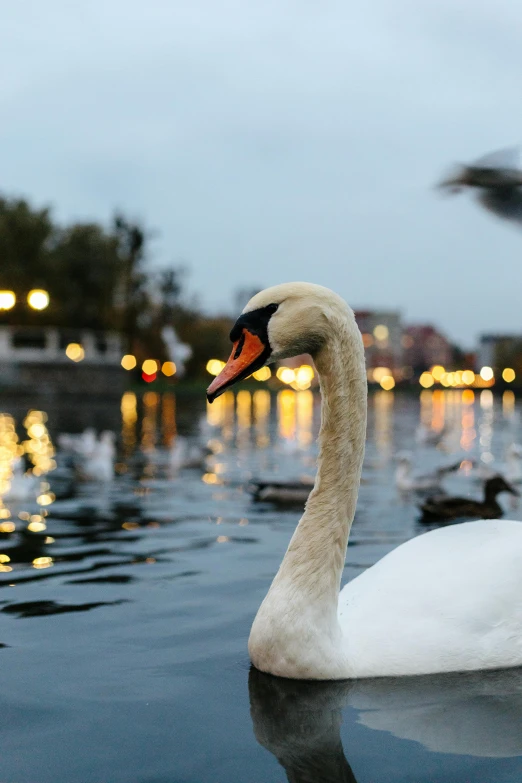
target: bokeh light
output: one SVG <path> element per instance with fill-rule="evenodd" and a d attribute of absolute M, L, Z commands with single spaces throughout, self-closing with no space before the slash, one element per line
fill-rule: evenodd
<path fill-rule="evenodd" d="M 268 380 L 271 376 L 271 371 L 269 367 L 266 366 L 261 368 L 252 374 L 255 379 L 259 381 L 264 381 Z"/>
<path fill-rule="evenodd" d="M 158 363 L 153 359 L 148 359 L 143 362 L 142 366 L 142 370 L 145 375 L 152 375 L 158 372 Z"/>
<path fill-rule="evenodd" d="M 42 289 L 34 289 L 29 292 L 27 297 L 27 301 L 29 305 L 32 309 L 40 311 L 45 309 L 49 304 L 50 299 L 48 292 Z"/>
<path fill-rule="evenodd" d="M 7 290 L 0 290 L 0 309 L 5 311 L 9 310 L 13 308 L 16 302 L 16 296 L 13 291 Z"/>
<path fill-rule="evenodd" d="M 169 377 L 173 376 L 176 372 L 176 366 L 174 362 L 170 361 L 165 361 L 167 362 L 164 362 L 161 369 L 162 369 L 162 373 L 167 377 Z"/>
<path fill-rule="evenodd" d="M 395 382 L 394 378 L 390 375 L 384 375 L 380 380 L 380 384 L 382 388 L 386 391 L 388 391 L 392 390 L 395 386 Z"/>
<path fill-rule="evenodd" d="M 208 373 L 215 376 L 219 375 L 219 374 L 225 365 L 225 362 L 217 359 L 210 359 L 206 365 L 206 369 Z"/>
<path fill-rule="evenodd" d="M 121 361 L 121 365 L 124 369 L 128 371 L 133 369 L 136 367 L 137 361 L 135 356 L 131 354 L 127 354 L 122 357 Z"/>
<path fill-rule="evenodd" d="M 69 343 L 65 350 L 66 356 L 71 360 L 75 362 L 79 362 L 83 360 L 85 356 L 85 352 L 83 347 L 77 343 Z"/>
<path fill-rule="evenodd" d="M 373 334 L 378 341 L 383 341 L 388 339 L 389 335 L 389 330 L 387 326 L 381 324 L 374 327 Z"/>
<path fill-rule="evenodd" d="M 431 373 L 427 372 L 423 372 L 420 377 L 419 380 L 420 385 L 424 388 L 427 389 L 433 386 L 435 381 Z"/>

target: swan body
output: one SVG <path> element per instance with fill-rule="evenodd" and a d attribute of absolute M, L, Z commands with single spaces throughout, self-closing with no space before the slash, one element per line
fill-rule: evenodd
<path fill-rule="evenodd" d="M 522 523 L 510 521 L 479 521 L 426 533 L 398 547 L 339 592 L 350 528 L 354 517 L 364 452 L 367 404 L 367 382 L 362 340 L 352 312 L 340 297 L 319 285 L 295 283 L 272 287 L 252 297 L 231 332 L 233 347 L 230 359 L 206 392 L 210 402 L 237 380 L 246 377 L 266 363 L 310 352 L 319 376 L 323 401 L 317 476 L 302 517 L 294 533 L 280 567 L 255 618 L 249 638 L 249 651 L 252 662 L 259 670 L 287 678 L 320 680 L 413 675 L 522 666 Z"/>

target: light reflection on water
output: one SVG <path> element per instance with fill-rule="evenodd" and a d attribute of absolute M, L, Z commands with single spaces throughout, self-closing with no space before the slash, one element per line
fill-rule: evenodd
<path fill-rule="evenodd" d="M 117 406 L 83 403 L 72 411 L 58 401 L 38 405 L 46 412 L 47 445 L 53 447 L 59 433 L 91 427 L 118 431 L 118 477 L 109 485 L 78 484 L 76 497 L 41 506 L 24 503 L 0 505 L 0 638 L 5 676 L 0 705 L 4 717 L 2 771 L 5 780 L 28 781 L 162 781 L 285 780 L 285 768 L 292 780 L 365 781 L 513 781 L 521 778 L 519 739 L 522 735 L 519 675 L 482 676 L 308 686 L 251 674 L 249 704 L 246 644 L 250 622 L 278 566 L 300 512 L 253 504 L 246 488 L 251 477 L 293 479 L 314 473 L 320 402 L 313 392 L 284 389 L 276 395 L 260 390 L 228 391 L 213 404 L 169 394 L 127 392 Z M 401 542 L 422 531 L 414 498 L 398 497 L 393 485 L 396 451 L 411 449 L 419 472 L 461 456 L 500 464 L 510 443 L 522 440 L 518 405 L 509 391 L 497 398 L 489 392 L 424 390 L 418 398 L 382 390 L 370 395 L 367 447 L 359 502 L 344 575 L 349 580 Z M 204 465 L 172 473 L 169 456 L 185 437 L 190 445 L 208 446 L 211 453 Z M 24 441 L 28 408 L 13 400 L 0 419 L 12 446 Z M 481 489 L 463 474 L 448 480 L 448 490 L 478 496 Z M 416 442 L 418 425 L 442 436 L 437 448 Z M 6 453 L 0 436 L 0 471 L 5 472 Z M 27 746 L 25 768 L 20 768 L 20 746 Z M 520 508 L 508 515 L 521 520 Z"/>

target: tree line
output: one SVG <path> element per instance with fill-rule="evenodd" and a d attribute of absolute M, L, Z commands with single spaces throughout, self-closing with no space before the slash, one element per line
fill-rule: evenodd
<path fill-rule="evenodd" d="M 63 226 L 55 221 L 49 208 L 35 209 L 24 199 L 0 197 L 0 290 L 12 290 L 18 299 L 14 309 L 0 312 L 0 324 L 54 326 L 79 330 L 117 331 L 123 335 L 127 351 L 134 353 L 140 362 L 145 358 L 167 359 L 166 352 L 160 332 L 165 325 L 173 325 L 180 339 L 192 347 L 193 354 L 187 365 L 187 377 L 203 377 L 208 358 L 225 355 L 229 348 L 228 336 L 232 321 L 227 317 L 207 318 L 195 299 L 188 299 L 185 289 L 187 269 L 173 265 L 158 269 L 150 266 L 148 255 L 152 235 L 143 226 L 120 213 L 114 215 L 108 228 L 96 222 L 78 222 Z M 37 313 L 26 305 L 27 292 L 36 288 L 46 289 L 50 296 L 49 307 Z"/>

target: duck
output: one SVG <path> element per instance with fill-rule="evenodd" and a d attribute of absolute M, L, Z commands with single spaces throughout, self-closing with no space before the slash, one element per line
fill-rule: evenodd
<path fill-rule="evenodd" d="M 486 480 L 484 487 L 484 500 L 480 501 L 465 497 L 459 497 L 437 496 L 429 498 L 420 506 L 423 515 L 421 521 L 426 522 L 478 517 L 485 519 L 494 519 L 504 514 L 503 510 L 497 500 L 497 496 L 503 492 L 507 492 L 519 497 L 519 492 L 500 474 Z"/>
<path fill-rule="evenodd" d="M 396 459 L 398 464 L 395 474 L 395 484 L 400 493 L 420 492 L 419 493 L 435 490 L 442 494 L 442 481 L 447 474 L 458 471 L 461 465 L 460 461 L 447 466 L 441 466 L 430 473 L 415 475 L 412 472 L 412 456 L 409 451 L 397 452 Z"/>
<path fill-rule="evenodd" d="M 265 502 L 283 506 L 304 506 L 314 482 L 314 477 L 304 476 L 299 480 L 294 481 L 260 480 L 251 482 L 249 489 L 255 502 Z"/>
<path fill-rule="evenodd" d="M 474 189 L 478 191 L 478 201 L 483 207 L 499 217 L 518 223 L 522 222 L 522 171 L 518 166 L 517 149 L 506 149 L 490 153 L 473 163 L 459 166 L 451 175 L 440 182 L 438 188 L 455 195 L 465 189 Z"/>
<path fill-rule="evenodd" d="M 265 365 L 307 352 L 312 355 L 319 378 L 322 400 L 318 463 L 315 482 L 280 566 L 253 621 L 248 642 L 249 659 L 258 670 L 277 676 L 305 680 L 333 680 L 403 676 L 507 668 L 522 665 L 522 523 L 508 520 L 480 520 L 439 528 L 416 536 L 399 546 L 340 589 L 349 535 L 354 518 L 364 455 L 367 414 L 367 380 L 363 343 L 352 309 L 332 290 L 316 284 L 299 282 L 276 285 L 258 293 L 249 301 L 231 329 L 232 354 L 207 390 L 208 402 Z"/>

